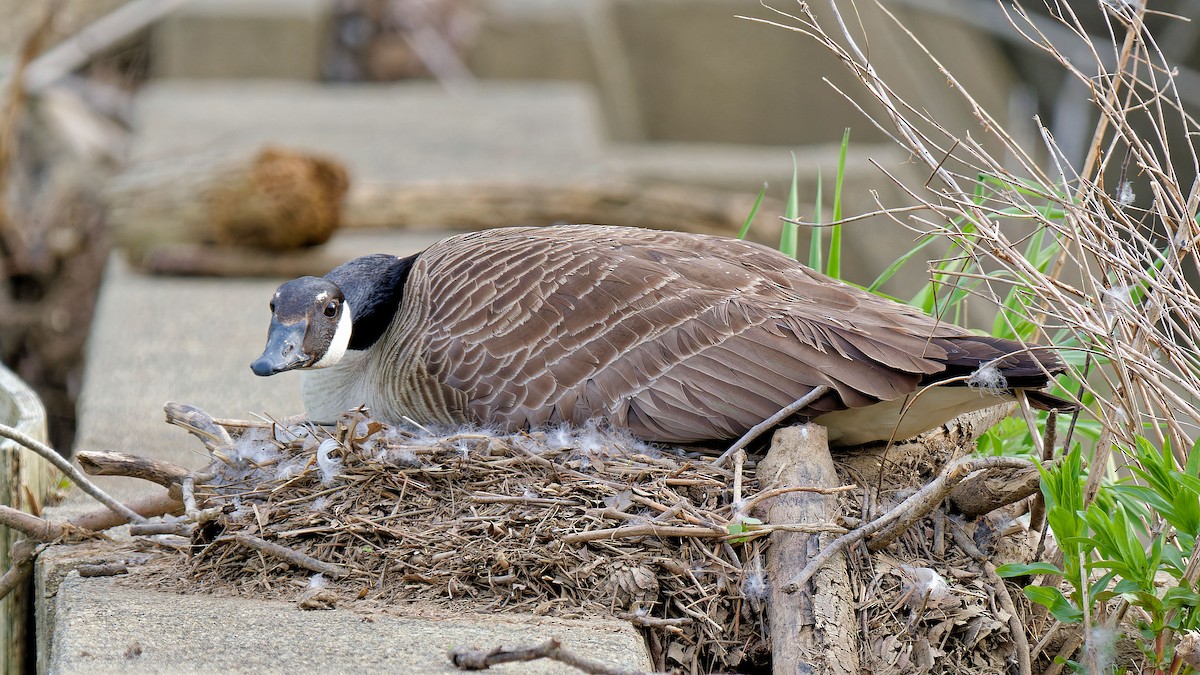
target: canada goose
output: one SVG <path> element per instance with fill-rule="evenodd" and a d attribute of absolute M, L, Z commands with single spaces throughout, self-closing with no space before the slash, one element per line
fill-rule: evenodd
<path fill-rule="evenodd" d="M 272 318 L 265 352 L 251 367 L 258 376 L 305 368 L 302 386 L 307 412 L 314 421 L 329 422 L 346 410 L 365 405 L 382 420 L 399 421 L 405 416 L 422 423 L 482 423 L 510 430 L 600 418 L 651 442 L 688 443 L 735 438 L 821 384 L 832 389 L 799 413 L 828 427 L 831 444 L 848 445 L 912 437 L 966 412 L 994 404 L 1021 388 L 1038 407 L 1071 405 L 1038 391 L 1065 367 L 1049 350 L 970 332 L 823 275 L 774 250 L 753 243 L 721 237 L 610 226 L 574 225 L 491 229 L 447 238 L 412 256 L 368 255 L 344 264 L 321 278 L 303 277 L 280 285 L 271 302 Z M 991 375 L 990 392 L 963 385 L 982 366 Z M 941 379 L 952 385 L 925 388 L 905 414 L 900 411 L 909 395 Z"/>

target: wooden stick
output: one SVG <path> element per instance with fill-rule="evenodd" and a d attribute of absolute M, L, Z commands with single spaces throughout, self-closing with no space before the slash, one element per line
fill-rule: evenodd
<path fill-rule="evenodd" d="M 600 540 L 649 536 L 672 537 L 708 538 L 717 538 L 727 536 L 727 531 L 712 528 L 693 526 L 669 526 L 650 523 L 639 524 L 599 530 L 566 534 L 559 538 L 565 543 L 574 544 Z"/>
<path fill-rule="evenodd" d="M 807 394 L 752 428 L 713 462 L 713 466 L 720 467 L 737 452 L 743 449 L 759 436 L 787 419 L 831 390 L 827 385 L 818 385 Z"/>
<path fill-rule="evenodd" d="M 166 421 L 170 424 L 181 427 L 198 438 L 210 452 L 222 449 L 232 445 L 232 440 L 227 430 L 216 422 L 203 410 L 195 406 L 174 402 L 167 402 L 164 406 Z"/>
<path fill-rule="evenodd" d="M 461 670 L 485 670 L 495 665 L 506 663 L 531 661 L 546 658 L 564 663 L 592 675 L 644 675 L 643 671 L 637 671 L 611 667 L 574 654 L 562 648 L 561 644 L 557 638 L 552 638 L 546 642 L 537 645 L 511 648 L 502 646 L 489 649 L 469 648 L 458 647 L 450 651 L 448 655 L 452 663 Z"/>
<path fill-rule="evenodd" d="M 805 568 L 831 536 L 800 533 L 780 529 L 771 534 L 771 544 L 766 553 L 767 575 L 772 580 L 768 610 L 772 649 L 772 670 L 779 673 L 815 672 L 854 675 L 859 672 L 857 634 L 853 604 L 845 600 L 854 596 L 843 556 L 830 556 L 800 593 L 788 594 L 780 582 L 790 576 L 792 570 Z M 831 488 L 838 486 L 839 482 L 828 446 L 826 429 L 817 423 L 781 428 L 775 433 L 771 447 L 757 469 L 760 482 L 776 484 L 781 487 L 804 486 Z M 834 520 L 838 510 L 836 495 L 792 491 L 779 493 L 771 499 L 766 520 L 770 523 L 823 524 Z"/>
<path fill-rule="evenodd" d="M 80 68 L 94 57 L 149 26 L 190 0 L 132 0 L 84 28 L 73 36 L 47 51 L 32 62 L 24 73 L 22 83 L 28 92 L 35 93 L 51 85 Z"/>
<path fill-rule="evenodd" d="M 145 519 L 169 514 L 174 515 L 181 513 L 183 508 L 181 499 L 173 497 L 168 490 L 130 502 L 126 505 L 129 509 L 141 515 Z M 108 510 L 97 510 L 72 519 L 69 523 L 83 529 L 98 532 L 130 522 L 121 515 Z"/>
<path fill-rule="evenodd" d="M 188 473 L 186 469 L 165 461 L 150 459 L 125 453 L 102 451 L 78 451 L 75 456 L 82 469 L 90 475 L 119 476 L 137 478 L 155 483 L 169 489 L 174 488 L 178 490 Z"/>
<path fill-rule="evenodd" d="M 55 450 L 15 428 L 0 424 L 0 437 L 7 438 L 27 448 L 47 460 L 66 475 L 82 490 L 108 508 L 131 522 L 144 522 L 145 518 L 127 507 L 105 492 L 91 481 Z"/>
<path fill-rule="evenodd" d="M 765 490 L 747 499 L 743 507 L 742 511 L 747 514 L 751 513 L 754 507 L 761 502 L 774 497 L 793 492 L 806 492 L 823 495 L 838 494 L 858 489 L 857 485 L 844 485 L 835 487 L 799 486 L 789 486 Z"/>
<path fill-rule="evenodd" d="M 62 525 L 18 510 L 8 506 L 0 505 L 0 525 L 16 530 L 39 542 L 51 542 L 63 535 L 64 529 Z"/>
<path fill-rule="evenodd" d="M 326 575 L 333 579 L 337 579 L 345 576 L 345 571 L 339 566 L 321 561 L 287 547 L 267 541 L 245 533 L 237 533 L 231 539 L 237 543 L 288 563 L 308 570 Z"/>
<path fill-rule="evenodd" d="M 148 536 L 170 534 L 181 536 L 190 537 L 195 529 L 195 525 L 182 522 L 164 522 L 162 523 L 150 523 L 138 525 L 130 525 L 129 532 L 131 536 Z"/>
<path fill-rule="evenodd" d="M 12 566 L 0 579 L 0 600 L 26 580 L 33 572 L 33 560 L 36 549 L 33 543 L 26 540 L 20 540 L 14 544 L 10 558 Z M 125 505 L 128 509 L 148 518 L 162 515 L 180 510 L 183 506 L 178 499 L 172 498 L 166 491 Z M 97 532 L 129 522 L 122 515 L 106 508 L 81 515 L 68 522 L 72 526 L 93 532 Z M 56 538 L 66 531 L 62 524 L 38 518 L 41 523 L 26 522 L 37 527 L 47 528 L 42 533 L 51 534 L 53 530 L 58 532 Z M 37 518 L 17 511 L 22 517 Z M 36 537 L 36 533 L 26 533 Z M 29 559 L 22 558 L 27 554 Z"/>
<path fill-rule="evenodd" d="M 1007 505 L 1015 503 L 1038 492 L 1040 483 L 1040 475 L 1036 468 L 1005 469 L 981 472 L 966 479 L 952 489 L 949 494 L 949 500 L 958 512 L 970 518 L 975 518 Z"/>

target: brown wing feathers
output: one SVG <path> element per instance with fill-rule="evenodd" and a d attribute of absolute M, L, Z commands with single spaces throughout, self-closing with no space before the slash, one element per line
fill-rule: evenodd
<path fill-rule="evenodd" d="M 984 338 L 828 279 L 767 248 L 743 242 L 656 231 L 589 226 L 509 228 L 463 235 L 438 243 L 421 255 L 412 275 L 424 275 L 426 320 L 418 339 L 429 374 L 466 395 L 469 417 L 515 428 L 562 421 L 581 422 L 598 413 L 646 438 L 679 442 L 736 436 L 822 383 L 835 389 L 804 412 L 810 415 L 897 398 L 915 390 L 921 382 L 969 371 L 1012 350 L 1013 343 Z M 1012 384 L 1045 383 L 1045 372 L 1062 368 L 1051 355 L 1025 352 L 1000 366 Z"/>

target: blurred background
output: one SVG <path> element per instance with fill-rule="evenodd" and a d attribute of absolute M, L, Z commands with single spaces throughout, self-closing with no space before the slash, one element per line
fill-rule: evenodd
<path fill-rule="evenodd" d="M 339 231 L 402 229 L 433 235 L 479 227 L 594 222 L 736 234 L 765 181 L 767 198 L 749 236 L 768 243 L 778 241 L 783 201 L 796 167 L 804 219 L 816 219 L 817 183 L 823 179 L 826 221 L 842 132 L 851 128 L 842 211 L 849 216 L 905 204 L 904 189 L 919 189 L 927 177 L 839 91 L 862 100 L 854 76 L 824 49 L 801 33 L 746 20 L 739 15 L 788 23 L 792 3 L 723 0 L 0 0 L 0 67 L 6 74 L 0 128 L 0 359 L 37 389 L 48 409 L 52 445 L 72 448 L 89 329 L 110 252 L 151 280 L 181 275 L 283 277 L 324 271 L 346 255 L 319 247 Z M 902 97 L 932 113 L 949 134 L 986 140 L 987 131 L 897 20 L 1027 148 L 1040 148 L 1037 115 L 1073 162 L 1080 163 L 1092 129 L 1085 90 L 1027 42 L 991 0 L 888 0 L 856 6 L 871 57 Z M 858 221 L 846 231 L 844 275 L 867 283 L 913 243 L 921 224 L 880 217 Z M 1178 65 L 1184 105 L 1200 103 L 1200 49 L 1196 25 L 1170 15 L 1200 16 L 1200 0 L 1155 3 L 1152 27 L 1167 58 Z M 1071 3 L 1105 59 L 1116 60 L 1102 1 Z M 1054 42 L 1092 61 L 1086 36 L 1073 35 L 1044 16 L 1065 6 L 1036 2 L 1027 7 Z M 924 280 L 928 268 L 918 261 L 884 289 L 903 297 Z M 164 310 L 214 312 L 213 331 L 195 339 L 221 341 L 220 306 Z M 136 353 L 152 335 L 133 323 L 123 348 Z"/>

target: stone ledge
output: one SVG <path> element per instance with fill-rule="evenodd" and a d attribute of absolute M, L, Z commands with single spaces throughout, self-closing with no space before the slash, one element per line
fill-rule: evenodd
<path fill-rule="evenodd" d="M 395 614 L 363 614 L 348 610 L 303 611 L 286 601 L 176 594 L 137 588 L 132 578 L 82 578 L 74 569 L 81 563 L 112 559 L 112 545 L 55 546 L 39 558 L 37 578 L 41 604 L 57 608 L 51 620 L 39 625 L 39 673 L 189 673 L 212 672 L 296 673 L 317 672 L 455 673 L 445 654 L 454 647 L 536 644 L 554 636 L 576 654 L 619 668 L 652 670 L 648 651 L 638 630 L 616 619 L 572 620 L 524 615 L 449 614 L 444 609 L 415 605 L 394 608 Z M 501 673 L 576 673 L 574 669 L 548 660 L 495 667 Z M 300 589 L 281 589 L 281 595 L 298 594 Z"/>

